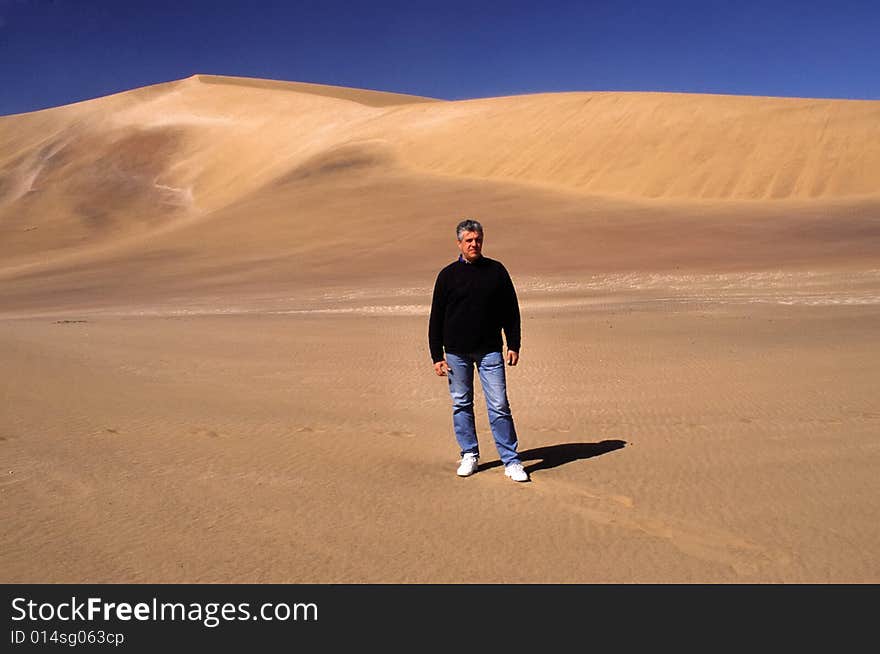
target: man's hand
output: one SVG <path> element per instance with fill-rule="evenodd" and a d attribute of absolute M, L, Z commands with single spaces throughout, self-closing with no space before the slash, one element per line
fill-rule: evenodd
<path fill-rule="evenodd" d="M 449 371 L 449 366 L 445 360 L 441 360 L 441 361 L 434 363 L 434 369 L 435 373 L 439 376 L 446 376 L 448 369 Z"/>
<path fill-rule="evenodd" d="M 507 364 L 510 366 L 516 366 L 518 362 L 519 357 L 518 352 L 514 351 L 508 350 L 507 355 Z"/>

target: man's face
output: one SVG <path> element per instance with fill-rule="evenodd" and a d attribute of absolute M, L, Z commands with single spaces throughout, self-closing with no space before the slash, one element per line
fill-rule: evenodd
<path fill-rule="evenodd" d="M 483 241 L 483 235 L 476 232 L 467 231 L 462 233 L 461 238 L 458 242 L 458 246 L 463 256 L 468 262 L 472 262 L 476 260 L 481 256 L 481 252 Z"/>

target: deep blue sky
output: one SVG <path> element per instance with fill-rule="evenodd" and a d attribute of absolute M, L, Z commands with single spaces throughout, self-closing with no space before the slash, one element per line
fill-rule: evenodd
<path fill-rule="evenodd" d="M 639 0 L 518 2 L 398 1 L 385 2 L 268 0 L 247 2 L 191 0 L 0 0 L 0 115 L 37 110 L 202 73 L 321 83 L 455 99 L 556 91 L 664 91 L 831 98 L 880 99 L 880 0 Z"/>

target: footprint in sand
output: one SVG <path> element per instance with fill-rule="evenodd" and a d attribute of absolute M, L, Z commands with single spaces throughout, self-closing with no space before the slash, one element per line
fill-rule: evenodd
<path fill-rule="evenodd" d="M 634 500 L 630 497 L 622 495 L 610 495 L 609 498 L 619 504 L 627 508 L 633 508 L 634 504 Z"/>
<path fill-rule="evenodd" d="M 220 433 L 214 430 L 206 428 L 195 428 L 190 430 L 190 434 L 196 436 L 206 437 L 213 438 L 217 438 L 222 437 Z"/>
<path fill-rule="evenodd" d="M 321 433 L 326 431 L 326 429 L 318 427 L 314 427 L 309 425 L 304 425 L 295 430 L 298 433 Z"/>
<path fill-rule="evenodd" d="M 100 436 L 113 435 L 120 435 L 120 430 L 113 428 L 104 428 L 102 429 L 97 429 L 90 434 L 96 437 Z"/>
<path fill-rule="evenodd" d="M 843 420 L 836 418 L 819 418 L 812 421 L 807 422 L 812 422 L 820 424 L 844 424 Z"/>
<path fill-rule="evenodd" d="M 415 432 L 397 430 L 385 431 L 378 430 L 374 432 L 381 436 L 403 437 L 410 438 L 415 436 Z"/>

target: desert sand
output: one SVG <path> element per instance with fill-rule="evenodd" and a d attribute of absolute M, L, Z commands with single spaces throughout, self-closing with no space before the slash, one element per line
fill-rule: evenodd
<path fill-rule="evenodd" d="M 557 583 L 860 583 L 880 581 L 880 345 L 880 102 L 649 93 L 558 93 L 452 102 L 376 91 L 264 80 L 199 76 L 38 112 L 0 117 L 0 498 L 0 577 L 4 582 Z M 483 457 L 477 475 L 459 479 L 446 380 L 434 376 L 427 347 L 427 319 L 434 277 L 455 255 L 454 226 L 470 216 L 486 226 L 485 255 L 505 262 L 517 288 L 523 316 L 522 361 L 508 372 L 509 393 L 530 484 L 517 484 L 503 477 L 479 391 L 475 402 Z"/>

